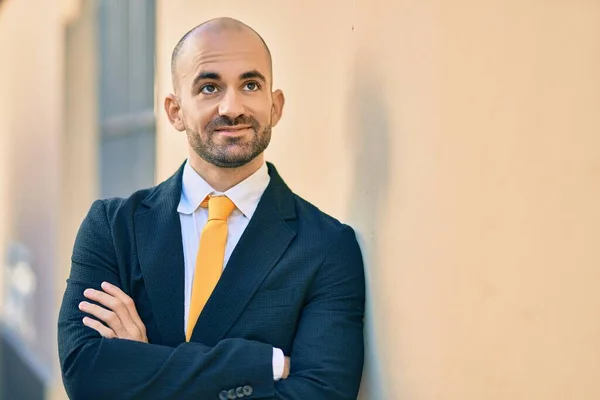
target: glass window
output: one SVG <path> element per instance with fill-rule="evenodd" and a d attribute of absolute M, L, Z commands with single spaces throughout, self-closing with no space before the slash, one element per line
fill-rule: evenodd
<path fill-rule="evenodd" d="M 99 82 L 98 82 L 100 134 L 100 197 L 104 198 L 117 196 L 126 197 L 139 188 L 151 187 L 154 183 L 155 163 L 154 73 L 155 45 L 155 0 L 130 0 L 126 1 L 100 0 L 98 10 Z"/>

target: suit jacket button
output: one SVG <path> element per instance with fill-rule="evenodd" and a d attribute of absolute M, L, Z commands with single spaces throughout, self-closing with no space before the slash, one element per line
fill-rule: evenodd
<path fill-rule="evenodd" d="M 237 396 L 235 392 L 235 389 L 230 389 L 227 393 L 228 399 L 231 400 L 236 400 L 237 398 Z"/>
<path fill-rule="evenodd" d="M 237 387 L 235 393 L 236 391 L 236 394 L 238 398 L 242 398 L 245 397 L 243 390 L 243 388 L 241 387 Z"/>
<path fill-rule="evenodd" d="M 219 393 L 219 400 L 228 400 L 228 392 L 225 390 L 224 390 Z"/>
<path fill-rule="evenodd" d="M 253 392 L 253 390 L 252 386 L 248 385 L 247 385 L 243 387 L 243 394 L 246 396 L 251 396 Z"/>

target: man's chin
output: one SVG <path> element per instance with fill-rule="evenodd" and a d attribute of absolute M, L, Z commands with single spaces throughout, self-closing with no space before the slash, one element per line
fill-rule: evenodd
<path fill-rule="evenodd" d="M 243 166 L 251 162 L 259 156 L 257 155 L 254 156 L 246 154 L 229 154 L 225 156 L 221 155 L 216 157 L 210 157 L 205 160 L 216 166 L 222 168 L 238 168 Z"/>

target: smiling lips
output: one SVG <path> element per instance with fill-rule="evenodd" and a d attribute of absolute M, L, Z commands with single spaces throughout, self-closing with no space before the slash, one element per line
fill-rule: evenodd
<path fill-rule="evenodd" d="M 241 134 L 245 131 L 252 128 L 249 126 L 224 126 L 226 127 L 222 127 L 215 129 L 215 132 L 218 132 L 226 136 L 236 136 Z"/>

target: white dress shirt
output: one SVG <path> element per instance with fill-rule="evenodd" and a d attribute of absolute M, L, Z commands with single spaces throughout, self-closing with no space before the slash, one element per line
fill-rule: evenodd
<path fill-rule="evenodd" d="M 177 210 L 180 217 L 184 255 L 185 271 L 184 301 L 185 305 L 184 320 L 184 330 L 187 330 L 187 325 L 195 266 L 201 233 L 208 219 L 208 209 L 199 206 L 208 195 L 226 195 L 236 206 L 228 220 L 228 234 L 224 258 L 223 269 L 226 268 L 227 263 L 235 247 L 246 228 L 256 209 L 259 201 L 268 185 L 270 180 L 267 167 L 265 163 L 253 174 L 235 186 L 223 193 L 216 191 L 191 167 L 188 160 L 184 167 L 182 182 L 182 191 L 179 205 Z M 273 348 L 273 370 L 274 380 L 278 380 L 283 376 L 284 362 L 284 354 L 279 348 Z"/>

